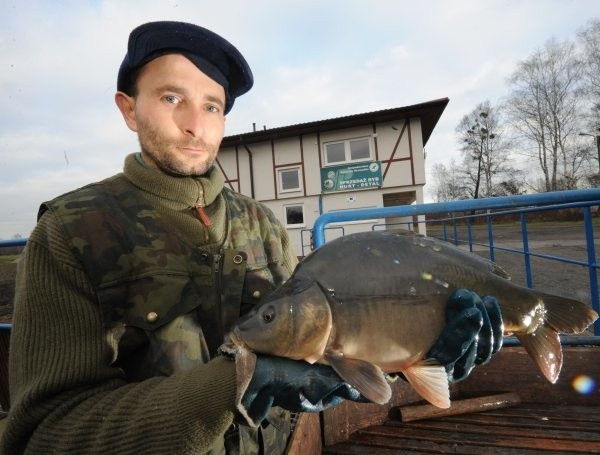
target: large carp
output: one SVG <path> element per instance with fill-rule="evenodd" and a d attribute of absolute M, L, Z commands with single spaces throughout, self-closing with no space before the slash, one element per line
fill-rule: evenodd
<path fill-rule="evenodd" d="M 234 343 L 255 352 L 328 364 L 346 381 L 372 401 L 383 404 L 391 398 L 391 389 L 383 373 L 402 373 L 421 396 L 440 408 L 450 406 L 447 374 L 443 367 L 424 357 L 445 327 L 445 305 L 451 293 L 461 288 L 496 297 L 500 305 L 506 333 L 515 334 L 547 379 L 553 383 L 557 380 L 562 364 L 562 351 L 558 333 L 574 334 L 584 330 L 599 317 L 589 306 L 579 301 L 542 293 L 512 283 L 506 273 L 493 263 L 436 239 L 420 236 L 378 231 L 354 234 L 342 237 L 328 243 L 313 252 L 299 263 L 292 276 L 257 308 L 237 323 L 229 336 Z"/>

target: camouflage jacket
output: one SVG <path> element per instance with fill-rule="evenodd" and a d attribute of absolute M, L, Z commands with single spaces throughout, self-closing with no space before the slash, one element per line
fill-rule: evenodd
<path fill-rule="evenodd" d="M 271 212 L 251 199 L 223 188 L 219 196 L 225 201 L 226 216 L 224 241 L 216 254 L 193 244 L 170 227 L 170 221 L 139 195 L 140 190 L 121 173 L 113 177 L 69 193 L 42 205 L 39 216 L 49 209 L 60 219 L 74 254 L 81 262 L 96 291 L 108 342 L 113 348 L 113 365 L 122 368 L 129 380 L 136 381 L 160 375 L 166 376 L 189 369 L 212 358 L 232 323 L 288 277 L 290 267 L 284 267 L 282 237 L 287 234 Z M 281 447 L 290 428 L 286 425 L 283 434 L 262 436 Z"/>

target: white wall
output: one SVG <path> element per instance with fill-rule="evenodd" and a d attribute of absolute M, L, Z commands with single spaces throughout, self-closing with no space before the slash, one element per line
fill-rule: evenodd
<path fill-rule="evenodd" d="M 304 225 L 287 228 L 298 255 L 302 254 L 301 233 L 303 229 L 310 229 L 319 215 L 320 198 L 323 213 L 340 210 L 379 207 L 383 206 L 382 193 L 416 191 L 417 203 L 423 203 L 423 187 L 425 180 L 425 168 L 420 119 L 415 118 L 408 121 L 404 119 L 375 125 L 375 134 L 372 123 L 354 128 L 322 132 L 319 136 L 315 133 L 274 140 L 273 145 L 268 141 L 246 145 L 252 153 L 253 167 L 254 198 L 266 204 L 285 225 L 285 206 L 289 204 L 304 204 Z M 361 137 L 371 137 L 374 158 L 377 143 L 378 159 L 383 162 L 383 170 L 387 169 L 383 187 L 364 190 L 327 193 L 321 195 L 320 165 L 325 163 L 324 157 L 318 154 L 324 150 L 323 143 L 351 139 Z M 233 147 L 223 148 L 219 153 L 218 160 L 229 179 L 239 179 L 240 192 L 251 197 L 249 156 L 244 145 L 238 147 L 237 158 Z M 279 193 L 276 170 L 301 163 L 301 178 L 304 187 L 299 191 Z M 343 224 L 344 233 L 370 230 L 372 225 L 386 220 L 370 220 Z M 343 231 L 336 225 L 325 234 L 327 239 L 337 236 Z M 308 241 L 308 233 L 304 233 L 306 244 Z M 387 163 L 389 159 L 400 160 Z M 238 187 L 235 182 L 234 189 Z"/>

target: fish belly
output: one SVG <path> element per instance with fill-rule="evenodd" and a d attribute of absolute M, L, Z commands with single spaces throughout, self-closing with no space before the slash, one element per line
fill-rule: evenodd
<path fill-rule="evenodd" d="M 445 324 L 445 316 L 446 296 L 434 295 L 427 299 L 414 300 L 389 297 L 367 297 L 335 303 L 332 307 L 334 333 L 327 350 L 341 353 L 345 357 L 364 360 L 376 364 L 386 373 L 398 372 L 425 357 L 428 351 L 441 333 Z"/>

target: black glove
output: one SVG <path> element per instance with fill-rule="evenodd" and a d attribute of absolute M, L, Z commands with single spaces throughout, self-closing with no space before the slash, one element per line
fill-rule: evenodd
<path fill-rule="evenodd" d="M 486 364 L 493 354 L 499 351 L 502 347 L 503 323 L 499 306 L 497 301 L 494 297 L 488 296 L 481 298 L 475 293 L 465 289 L 459 289 L 450 296 L 446 308 L 446 326 L 427 356 L 434 358 L 441 364 L 445 366 L 450 382 L 456 382 L 465 379 L 470 373 L 476 364 Z"/>
<path fill-rule="evenodd" d="M 258 355 L 253 376 L 241 399 L 241 410 L 251 425 L 256 426 L 266 417 L 271 407 L 278 406 L 293 412 L 318 412 L 340 403 L 345 399 L 363 402 L 368 402 L 356 389 L 344 382 L 330 366 L 318 364 L 310 364 L 304 361 L 296 361 L 281 357 Z"/>

